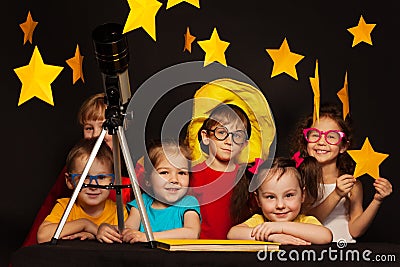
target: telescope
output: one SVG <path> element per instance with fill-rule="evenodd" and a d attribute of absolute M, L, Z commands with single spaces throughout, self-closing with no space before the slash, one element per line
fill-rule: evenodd
<path fill-rule="evenodd" d="M 119 153 L 121 147 L 131 182 L 132 187 L 145 231 L 146 236 L 152 248 L 156 248 L 156 245 L 148 217 L 146 212 L 137 178 L 135 173 L 134 166 L 123 129 L 123 124 L 126 113 L 126 109 L 129 103 L 131 96 L 128 71 L 129 54 L 127 38 L 123 33 L 123 26 L 116 23 L 106 23 L 95 28 L 92 34 L 96 57 L 103 79 L 103 85 L 106 93 L 105 100 L 107 107 L 105 113 L 105 121 L 103 125 L 103 132 L 108 131 L 112 135 L 113 141 L 114 170 L 116 179 L 116 183 L 120 183 L 120 178 L 121 174 Z M 120 233 L 124 229 L 123 210 L 121 195 L 117 193 L 117 202 L 118 226 Z"/>
<path fill-rule="evenodd" d="M 104 189 L 116 189 L 116 198 L 118 223 L 118 227 L 120 234 L 124 229 L 124 207 L 122 202 L 121 191 L 125 186 L 121 184 L 121 179 L 120 148 L 123 155 L 133 190 L 147 238 L 152 248 L 156 248 L 156 245 L 144 204 L 134 168 L 134 164 L 131 157 L 123 128 L 122 129 L 126 108 L 129 103 L 131 95 L 128 73 L 128 64 L 129 60 L 128 45 L 126 36 L 122 34 L 123 29 L 122 25 L 114 23 L 109 23 L 98 26 L 92 33 L 92 36 L 94 45 L 96 58 L 102 74 L 105 91 L 105 103 L 107 107 L 105 111 L 105 121 L 101 132 L 83 170 L 81 177 L 75 188 L 70 200 L 58 225 L 52 240 L 52 244 L 56 244 L 74 203 L 84 183 L 86 177 L 107 132 L 112 135 L 115 184 Z"/>
<path fill-rule="evenodd" d="M 126 35 L 122 34 L 123 30 L 123 26 L 116 23 L 106 23 L 95 28 L 92 34 L 96 58 L 102 75 L 103 85 L 107 97 L 106 104 L 110 106 L 117 106 L 126 108 L 131 97 L 131 93 L 129 81 L 128 65 L 129 61 L 129 50 Z"/>

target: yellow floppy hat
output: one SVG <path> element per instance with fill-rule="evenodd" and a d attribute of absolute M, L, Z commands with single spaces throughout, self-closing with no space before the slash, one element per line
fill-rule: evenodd
<path fill-rule="evenodd" d="M 251 134 L 248 145 L 243 149 L 238 158 L 238 163 L 249 163 L 254 162 L 256 158 L 267 159 L 271 145 L 274 140 L 276 132 L 275 124 L 267 100 L 260 90 L 249 84 L 226 78 L 209 82 L 196 91 L 193 102 L 192 118 L 188 126 L 186 141 L 189 145 L 192 151 L 192 159 L 194 165 L 203 161 L 207 158 L 207 154 L 202 151 L 198 137 L 198 133 L 204 122 L 207 119 L 214 108 L 221 104 L 232 104 L 238 106 L 245 112 L 249 119 L 251 126 Z"/>

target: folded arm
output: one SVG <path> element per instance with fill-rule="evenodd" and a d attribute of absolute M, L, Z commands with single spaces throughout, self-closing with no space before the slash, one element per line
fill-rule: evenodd
<path fill-rule="evenodd" d="M 61 232 L 60 237 L 63 238 L 68 236 L 70 239 L 77 238 L 86 239 L 88 238 L 93 240 L 97 232 L 98 226 L 90 220 L 83 218 L 68 222 L 66 222 Z M 51 240 L 58 226 L 58 223 L 52 223 L 45 220 L 40 226 L 38 230 L 37 237 L 38 243 L 47 242 Z M 82 232 L 84 234 L 78 234 Z"/>

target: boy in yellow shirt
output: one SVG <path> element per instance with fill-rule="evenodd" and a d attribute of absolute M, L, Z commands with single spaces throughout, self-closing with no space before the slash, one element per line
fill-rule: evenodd
<path fill-rule="evenodd" d="M 108 198 L 110 191 L 106 188 L 110 183 L 114 183 L 113 164 L 113 153 L 109 146 L 103 141 L 91 166 L 82 188 L 70 212 L 60 235 L 61 239 L 78 239 L 83 240 L 96 238 L 98 227 L 101 223 L 107 223 L 116 227 L 118 223 L 117 208 L 116 203 Z M 66 183 L 69 189 L 74 189 L 79 181 L 83 170 L 96 142 L 96 139 L 82 139 L 72 148 L 67 157 L 66 164 L 67 171 L 65 174 Z M 38 243 L 49 242 L 54 234 L 69 202 L 70 198 L 58 199 L 52 211 L 40 226 L 38 230 L 37 237 Z M 124 221 L 128 215 L 126 209 L 124 209 Z"/>

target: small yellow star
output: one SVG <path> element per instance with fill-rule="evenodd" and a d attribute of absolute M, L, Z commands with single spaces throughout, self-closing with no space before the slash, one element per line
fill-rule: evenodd
<path fill-rule="evenodd" d="M 29 39 L 29 41 L 32 45 L 32 39 L 34 30 L 38 23 L 39 22 L 34 21 L 32 18 L 30 11 L 28 11 L 28 13 L 26 21 L 23 23 L 19 24 L 20 27 L 24 33 L 24 43 L 22 44 L 26 45 L 25 44 Z"/>
<path fill-rule="evenodd" d="M 197 38 L 196 37 L 191 35 L 189 29 L 189 27 L 187 27 L 187 30 L 185 34 L 184 33 L 185 43 L 183 51 L 187 51 L 186 50 L 190 53 L 191 53 L 191 49 L 193 41 Z"/>
<path fill-rule="evenodd" d="M 291 52 L 287 40 L 285 38 L 279 49 L 266 49 L 266 50 L 274 62 L 271 78 L 277 75 L 285 72 L 292 77 L 297 80 L 296 64 L 304 58 L 304 56 Z"/>
<path fill-rule="evenodd" d="M 155 17 L 158 11 L 163 4 L 155 0 L 127 0 L 130 8 L 130 11 L 126 22 L 123 30 L 123 34 L 141 27 L 152 37 L 155 42 L 156 40 L 156 32 Z"/>
<path fill-rule="evenodd" d="M 356 167 L 354 173 L 354 179 L 364 174 L 368 174 L 377 180 L 379 177 L 379 165 L 390 155 L 386 154 L 380 153 L 374 151 L 367 137 L 363 145 L 361 150 L 349 150 L 347 151 L 356 163 Z"/>
<path fill-rule="evenodd" d="M 372 45 L 371 33 L 374 28 L 377 24 L 367 24 L 364 19 L 362 15 L 361 16 L 358 25 L 354 27 L 347 29 L 354 37 L 352 45 L 352 47 L 362 42 Z"/>
<path fill-rule="evenodd" d="M 220 39 L 216 28 L 215 27 L 209 40 L 199 41 L 197 42 L 199 45 L 206 53 L 204 61 L 204 67 L 210 64 L 215 61 L 219 62 L 220 63 L 225 66 L 227 66 L 226 60 L 225 58 L 225 54 L 224 54 L 230 43 L 225 41 L 223 41 Z"/>
<path fill-rule="evenodd" d="M 55 106 L 54 105 L 51 88 L 50 84 L 54 81 L 61 71 L 62 71 L 63 67 L 48 65 L 44 64 L 43 60 L 36 45 L 30 61 L 29 65 L 21 67 L 14 69 L 15 73 L 16 73 L 22 83 L 22 87 L 19 100 L 18 106 L 29 100 L 35 96 L 51 105 Z"/>
<path fill-rule="evenodd" d="M 168 9 L 180 3 L 185 2 L 186 2 L 198 8 L 200 8 L 200 5 L 199 0 L 168 0 L 166 9 Z"/>
<path fill-rule="evenodd" d="M 315 73 L 315 77 L 310 77 L 310 83 L 313 91 L 314 97 L 314 104 L 313 117 L 313 121 L 314 123 L 317 119 L 319 122 L 319 117 L 320 99 L 320 87 L 319 82 L 318 63 L 318 59 L 316 62 Z"/>
<path fill-rule="evenodd" d="M 66 59 L 66 63 L 70 66 L 73 71 L 73 84 L 75 84 L 78 79 L 81 79 L 83 83 L 84 81 L 83 73 L 82 69 L 82 65 L 84 57 L 80 53 L 79 46 L 77 45 L 74 57 L 67 60 Z"/>
<path fill-rule="evenodd" d="M 348 88 L 347 71 L 346 71 L 344 84 L 342 89 L 338 91 L 337 95 L 341 101 L 343 106 L 343 119 L 345 120 L 346 117 L 349 113 L 349 101 Z"/>

